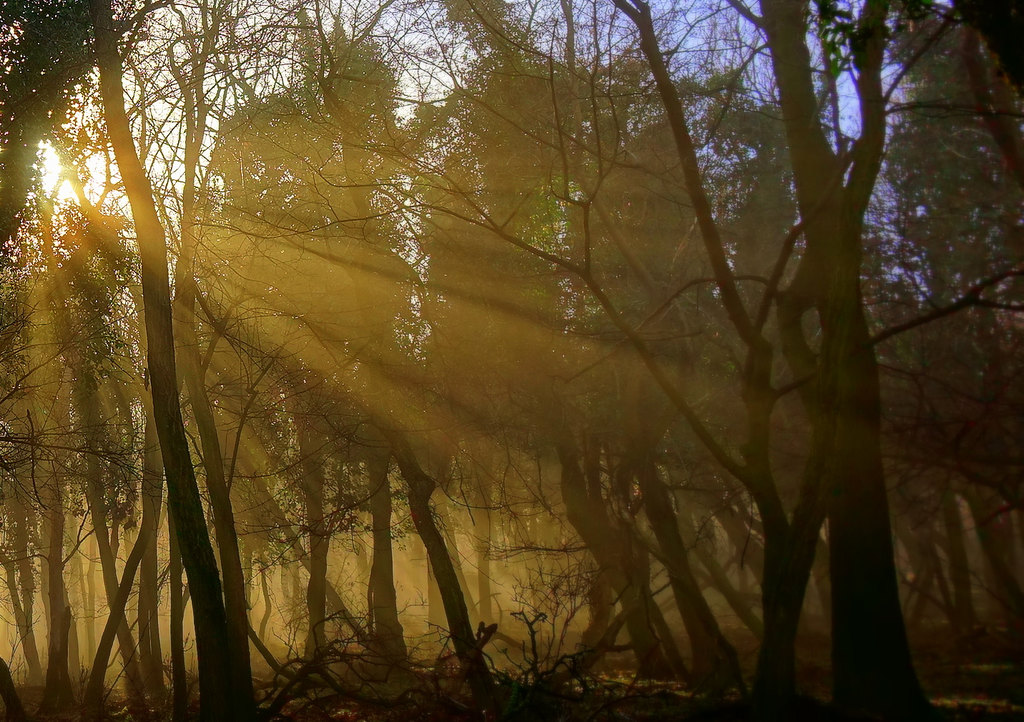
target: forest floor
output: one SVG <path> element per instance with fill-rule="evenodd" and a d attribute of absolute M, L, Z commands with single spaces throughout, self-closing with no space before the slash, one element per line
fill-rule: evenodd
<path fill-rule="evenodd" d="M 916 667 L 925 690 L 943 719 L 953 722 L 997 722 L 1024 721 L 1024 636 L 998 627 L 980 630 L 968 639 L 957 639 L 946 629 L 923 630 L 913 637 Z M 554 695 L 541 684 L 527 684 L 519 671 L 499 676 L 506 703 L 504 722 L 606 721 L 637 722 L 743 722 L 748 711 L 738 697 L 724 699 L 695 695 L 676 684 L 645 682 L 608 669 L 586 681 L 587 688 Z M 286 704 L 276 719 L 300 722 L 465 722 L 476 719 L 464 705 L 468 700 L 440 694 L 405 695 L 397 701 L 377 703 L 336 694 L 319 696 L 312 690 Z M 827 637 L 804 636 L 800 645 L 800 701 L 792 722 L 854 722 L 870 719 L 841 713 L 826 705 L 830 687 Z M 115 697 L 108 698 L 108 719 L 123 722 L 155 722 L 169 718 L 167 710 L 155 709 Z M 27 710 L 39 708 L 41 690 L 35 687 L 20 690 Z M 83 718 L 78 712 L 35 718 L 55 722 L 77 722 Z M 741 656 L 749 663 L 755 649 L 740 649 Z"/>

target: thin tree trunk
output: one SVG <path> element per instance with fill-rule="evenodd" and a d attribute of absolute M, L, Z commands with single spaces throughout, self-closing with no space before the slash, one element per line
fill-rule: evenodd
<path fill-rule="evenodd" d="M 983 503 L 980 493 L 974 489 L 968 489 L 966 496 L 969 508 L 975 523 L 975 530 L 984 556 L 992 575 L 994 586 L 993 590 L 998 601 L 1009 614 L 1010 619 L 1024 619 L 1024 590 L 1014 575 L 1012 565 L 1007 558 L 1007 543 L 996 527 L 1000 518 L 991 516 Z"/>
<path fill-rule="evenodd" d="M 561 465 L 561 490 L 568 520 L 587 546 L 603 573 L 608 575 L 608 579 L 622 606 L 626 626 L 638 664 L 638 671 L 643 677 L 670 679 L 674 677 L 674 672 L 659 644 L 649 616 L 646 601 L 650 595 L 648 578 L 635 568 L 636 559 L 629 542 L 613 528 L 600 499 L 592 498 L 588 490 L 587 478 L 581 465 L 580 454 L 573 441 L 564 438 L 558 445 L 557 449 Z M 591 466 L 595 466 L 596 459 L 591 459 Z M 592 482 L 597 472 L 592 471 Z"/>
<path fill-rule="evenodd" d="M 489 718 L 496 718 L 499 710 L 494 681 L 477 645 L 459 580 L 444 540 L 435 522 L 430 498 L 436 486 L 435 481 L 424 472 L 407 441 L 396 432 L 382 430 L 391 445 L 394 455 L 408 488 L 408 496 L 413 523 L 425 547 L 439 587 L 450 633 L 456 654 L 462 665 L 478 710 Z"/>
<path fill-rule="evenodd" d="M 101 573 L 109 611 L 113 610 L 118 593 L 117 561 L 116 554 L 110 542 L 112 536 L 108 528 L 106 500 L 102 476 L 103 471 L 96 454 L 89 454 L 86 459 L 86 498 L 92 522 L 98 552 L 100 559 Z M 109 615 L 119 622 L 116 627 L 118 643 L 125 670 L 132 692 L 141 694 L 145 689 L 136 651 L 136 645 L 127 620 L 123 615 L 108 611 Z M 87 429 L 98 429 L 100 424 L 99 415 L 99 403 L 96 389 L 86 389 L 79 395 L 78 404 Z M 98 439 L 91 439 L 90 443 L 98 447 Z M 104 660 L 104 673 L 106 669 L 106 660 Z"/>
<path fill-rule="evenodd" d="M 184 641 L 184 624 L 185 602 L 182 578 L 183 568 L 178 539 L 174 526 L 173 516 L 169 516 L 169 605 L 170 609 L 169 638 L 171 662 L 172 702 L 172 722 L 186 722 L 189 697 Z"/>
<path fill-rule="evenodd" d="M 83 699 L 83 706 L 88 710 L 101 711 L 103 701 L 108 661 L 116 636 L 120 636 L 119 628 L 126 625 L 125 609 L 135 580 L 135 576 L 152 538 L 155 537 L 159 518 L 144 512 L 139 532 L 126 561 L 120 582 L 114 594 L 110 597 L 108 617 L 100 638 Z"/>
<path fill-rule="evenodd" d="M 757 639 L 763 638 L 763 624 L 746 599 L 733 585 L 726 572 L 716 558 L 706 551 L 698 548 L 696 552 L 696 556 L 714 583 L 715 589 L 721 593 L 738 617 Z"/>
<path fill-rule="evenodd" d="M 482 522 L 477 530 L 477 535 L 474 546 L 475 550 L 477 573 L 477 606 L 480 618 L 486 625 L 494 621 L 491 578 L 491 564 L 490 551 L 492 543 L 493 524 L 489 483 L 486 479 L 478 478 L 477 481 L 480 498 L 480 508 L 477 513 L 481 518 Z"/>
<path fill-rule="evenodd" d="M 388 474 L 389 458 L 385 453 L 371 455 L 367 462 L 373 544 L 373 552 L 369 583 L 374 636 L 387 658 L 395 660 L 405 659 L 407 652 L 397 607 L 397 599 L 394 581 L 394 567 L 392 540 L 392 505 L 390 483 Z"/>
<path fill-rule="evenodd" d="M 42 684 L 44 678 L 34 631 L 33 606 L 35 594 L 35 577 L 33 560 L 29 553 L 29 536 L 28 529 L 32 521 L 30 509 L 16 493 L 7 503 L 12 523 L 13 552 L 16 559 L 4 559 L 4 565 L 8 587 L 10 592 L 18 634 L 28 669 L 28 683 L 34 686 Z"/>
<path fill-rule="evenodd" d="M 50 481 L 53 486 L 48 499 L 48 516 L 47 521 L 48 545 L 45 565 L 48 579 L 49 615 L 48 653 L 45 686 L 40 711 L 49 714 L 65 711 L 75 704 L 69 672 L 68 645 L 72 618 L 71 609 L 65 604 L 66 594 L 63 575 L 64 567 L 64 544 L 65 518 L 62 495 L 58 486 L 60 482 L 56 475 L 51 475 Z"/>
<path fill-rule="evenodd" d="M 144 519 L 148 517 L 155 520 L 154 531 L 147 539 L 139 573 L 139 637 L 140 661 L 147 690 L 154 698 L 160 698 L 167 692 L 164 682 L 158 605 L 159 593 L 157 542 L 162 500 L 163 483 L 162 462 L 156 430 L 151 414 L 151 409 L 147 409 L 145 428 L 145 446 L 143 464 L 143 477 L 142 500 Z"/>
<path fill-rule="evenodd" d="M 302 480 L 300 486 L 304 502 L 309 543 L 309 575 L 306 591 L 306 605 L 309 625 L 305 646 L 305 655 L 312 658 L 317 652 L 326 646 L 325 621 L 326 617 L 326 591 L 330 537 L 325 523 L 324 500 L 325 481 L 323 467 L 324 460 L 323 449 L 325 438 L 304 424 L 299 431 L 299 450 L 301 458 Z"/>
<path fill-rule="evenodd" d="M 665 559 L 671 587 L 690 640 L 692 661 L 690 673 L 697 687 L 724 688 L 730 681 L 742 690 L 746 689 L 735 650 L 724 636 L 693 574 L 669 493 L 657 475 L 653 460 L 649 456 L 638 461 L 640 467 L 635 470 L 643 498 L 644 508 Z"/>
<path fill-rule="evenodd" d="M 259 562 L 261 570 L 260 575 L 262 596 L 264 608 L 260 623 L 259 637 L 263 640 L 266 636 L 266 630 L 272 615 L 272 607 L 270 589 L 269 576 L 265 559 L 260 557 Z"/>

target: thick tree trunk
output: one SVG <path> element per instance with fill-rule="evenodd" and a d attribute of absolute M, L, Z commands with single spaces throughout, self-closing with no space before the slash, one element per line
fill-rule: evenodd
<path fill-rule="evenodd" d="M 611 621 L 614 602 L 611 586 L 606 573 L 598 569 L 592 574 L 587 595 L 587 600 L 589 616 L 588 624 L 581 634 L 580 645 L 585 649 L 594 649 L 599 644 L 608 628 Z"/>
<path fill-rule="evenodd" d="M 424 546 L 424 553 L 426 557 L 427 589 L 427 619 L 429 627 L 444 628 L 446 622 L 446 618 L 439 584 L 431 563 L 430 556 Z"/>
<path fill-rule="evenodd" d="M 900 604 L 886 486 L 881 455 L 881 414 L 877 362 L 868 342 L 869 335 L 859 296 L 859 263 L 850 269 L 852 289 L 847 300 L 837 299 L 833 318 L 837 329 L 825 324 L 825 360 L 835 362 L 837 417 L 834 446 L 829 475 L 829 541 L 832 602 L 832 656 L 835 701 L 844 707 L 904 720 L 925 719 L 933 715 L 914 671 Z M 844 338 L 835 340 L 837 356 L 828 359 L 831 333 L 841 334 Z"/>
<path fill-rule="evenodd" d="M 6 661 L 0 658 L 0 699 L 4 701 L 6 722 L 24 722 L 28 719 L 19 696 Z"/>
<path fill-rule="evenodd" d="M 807 38 L 807 0 L 761 0 L 762 15 L 779 93 L 806 245 L 796 277 L 788 289 L 795 311 L 786 318 L 790 331 L 800 336 L 799 317 L 813 304 L 822 330 L 815 393 L 803 395 L 814 425 L 814 454 L 820 455 L 821 477 L 827 491 L 832 608 L 834 695 L 837 704 L 906 720 L 931 715 L 913 669 L 899 601 L 885 481 L 880 452 L 880 408 L 877 361 L 870 340 L 860 288 L 863 219 L 881 163 L 885 140 L 886 117 L 881 72 L 884 59 L 887 4 L 867 3 L 856 21 L 866 30 L 855 58 L 861 130 L 848 161 L 836 155 L 822 129 Z"/>
<path fill-rule="evenodd" d="M 154 416 L 167 478 L 169 511 L 173 518 L 192 597 L 199 664 L 201 716 L 204 720 L 250 720 L 253 712 L 251 681 L 240 688 L 233 683 L 246 660 L 234 658 L 216 561 L 207 530 L 179 404 L 165 236 L 155 205 L 150 184 L 137 153 L 124 104 L 121 60 L 118 50 L 118 37 L 109 0 L 90 0 L 95 54 L 100 73 L 100 92 L 108 134 L 131 207 L 142 260 L 142 285 L 147 341 L 147 361 L 152 389 Z"/>

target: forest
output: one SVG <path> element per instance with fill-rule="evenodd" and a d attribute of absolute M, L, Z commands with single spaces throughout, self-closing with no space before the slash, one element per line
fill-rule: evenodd
<path fill-rule="evenodd" d="M 0 690 L 6 720 L 574 720 L 1010 720 L 1024 717 L 1024 2 L 973 0 L 286 0 L 1 0 L 0 23 Z"/>

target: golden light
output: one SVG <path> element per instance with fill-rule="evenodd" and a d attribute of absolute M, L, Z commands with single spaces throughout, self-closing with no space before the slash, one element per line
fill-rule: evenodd
<path fill-rule="evenodd" d="M 58 154 L 52 145 L 48 142 L 41 142 L 40 148 L 42 152 L 41 161 L 41 184 L 43 195 L 55 201 L 75 200 L 75 195 L 70 184 L 64 176 L 64 169 Z"/>

